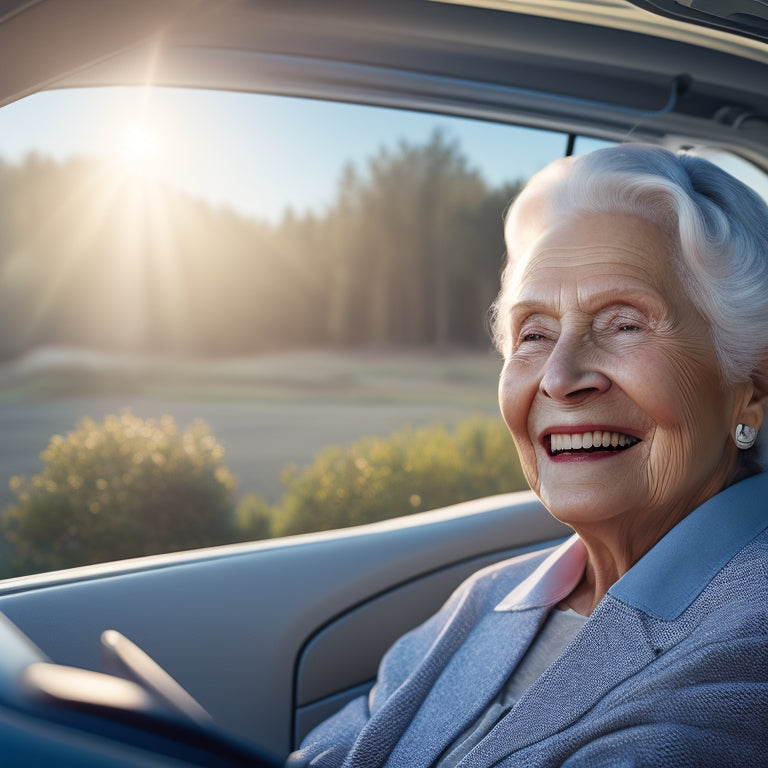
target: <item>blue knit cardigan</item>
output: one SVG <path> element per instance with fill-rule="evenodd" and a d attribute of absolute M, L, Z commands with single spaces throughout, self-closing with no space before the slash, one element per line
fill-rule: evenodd
<path fill-rule="evenodd" d="M 592 768 L 768 766 L 768 472 L 730 486 L 686 517 L 612 587 L 565 651 L 525 693 L 516 705 L 460 763 L 461 768 L 580 766 Z M 499 611 L 500 604 L 524 579 L 537 579 L 548 552 L 499 563 L 474 575 L 458 589 L 435 616 L 397 642 L 384 657 L 372 695 L 357 699 L 312 732 L 287 764 L 323 768 L 429 768 L 452 742 L 480 716 L 515 668 L 552 607 L 545 605 Z"/>

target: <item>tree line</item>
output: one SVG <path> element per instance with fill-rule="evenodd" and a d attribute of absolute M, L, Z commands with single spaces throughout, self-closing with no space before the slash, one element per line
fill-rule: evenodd
<path fill-rule="evenodd" d="M 280 222 L 259 221 L 126 174 L 95 159 L 75 158 L 59 162 L 33 154 L 16 164 L 0 161 L 0 359 L 9 359 L 39 345 L 66 344 L 125 351 L 212 355 L 243 355 L 307 345 L 346 346 L 487 346 L 486 311 L 496 292 L 503 256 L 502 215 L 521 184 L 490 187 L 468 161 L 457 144 L 438 131 L 424 144 L 401 143 L 380 149 L 360 168 L 350 165 L 343 170 L 333 201 L 323 213 L 285 212 Z"/>

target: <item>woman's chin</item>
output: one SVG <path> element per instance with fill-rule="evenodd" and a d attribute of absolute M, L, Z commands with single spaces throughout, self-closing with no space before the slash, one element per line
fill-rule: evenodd
<path fill-rule="evenodd" d="M 629 451 L 601 461 L 602 454 L 588 454 L 571 460 L 540 456 L 537 465 L 538 475 L 534 486 L 539 497 L 553 516 L 569 525 L 574 526 L 579 523 L 593 523 L 602 520 L 612 520 L 642 506 L 642 499 L 648 495 L 647 476 L 641 454 L 630 456 Z"/>
<path fill-rule="evenodd" d="M 607 489 L 603 486 L 545 488 L 540 489 L 539 495 L 543 503 L 554 517 L 579 532 L 580 527 L 589 528 L 603 523 L 608 527 L 636 509 L 639 496 L 637 492 L 632 493 L 627 489 Z"/>

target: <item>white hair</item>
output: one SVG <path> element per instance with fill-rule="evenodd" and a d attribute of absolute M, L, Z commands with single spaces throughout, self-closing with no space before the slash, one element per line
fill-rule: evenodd
<path fill-rule="evenodd" d="M 521 252 L 526 241 L 526 220 L 516 215 L 523 206 L 536 206 L 545 219 L 534 215 L 533 231 L 550 217 L 561 219 L 582 214 L 611 212 L 633 214 L 649 220 L 669 235 L 670 252 L 685 291 L 709 325 L 712 341 L 727 385 L 753 378 L 765 363 L 768 346 L 768 206 L 753 190 L 705 159 L 646 145 L 624 145 L 601 149 L 587 155 L 558 161 L 531 179 L 508 212 L 506 227 L 508 256 L 499 296 L 491 312 L 495 344 L 506 357 L 510 349 L 508 306 L 521 269 Z"/>

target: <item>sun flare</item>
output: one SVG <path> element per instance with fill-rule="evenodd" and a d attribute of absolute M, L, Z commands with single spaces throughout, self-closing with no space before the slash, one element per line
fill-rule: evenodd
<path fill-rule="evenodd" d="M 125 128 L 120 139 L 118 151 L 120 161 L 126 170 L 142 174 L 148 174 L 156 171 L 161 159 L 161 148 L 158 132 L 149 124 L 136 122 L 128 124 Z"/>

